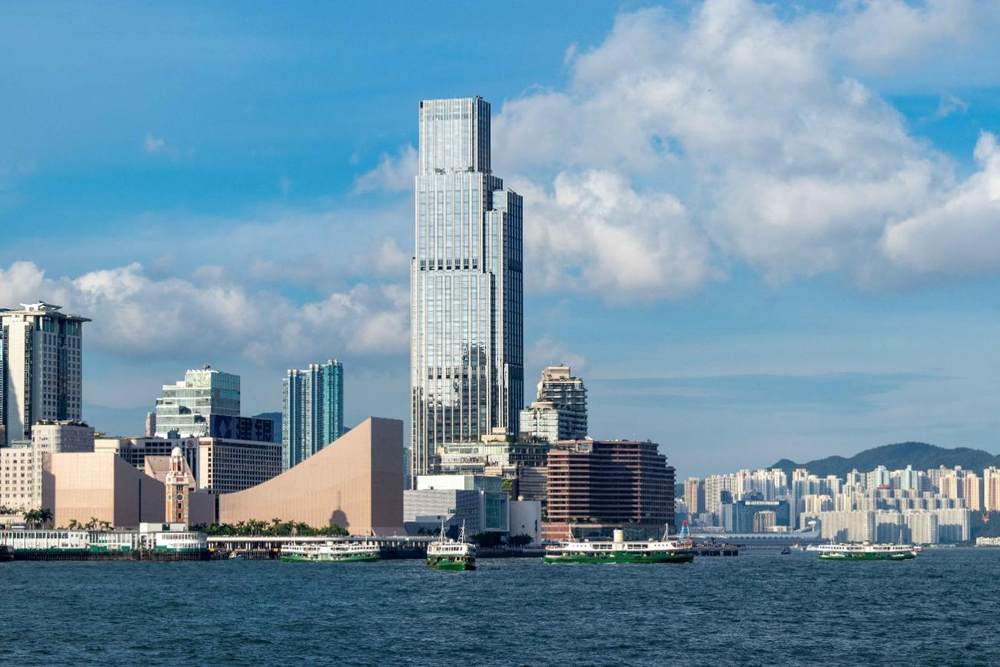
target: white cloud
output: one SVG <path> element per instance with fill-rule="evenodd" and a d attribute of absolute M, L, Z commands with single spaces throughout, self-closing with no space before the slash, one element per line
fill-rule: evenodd
<path fill-rule="evenodd" d="M 31 262 L 19 261 L 11 264 L 9 268 L 5 270 L 0 266 L 0 308 L 7 307 L 16 307 L 19 303 L 35 302 L 41 299 L 45 280 L 44 272 Z"/>
<path fill-rule="evenodd" d="M 930 265 L 887 254 L 882 238 L 893 224 L 913 218 L 969 185 L 955 185 L 954 166 L 947 158 L 910 134 L 905 119 L 862 80 L 893 63 L 912 65 L 923 43 L 950 49 L 979 38 L 982 8 L 974 3 L 843 3 L 832 13 L 801 13 L 783 21 L 774 8 L 744 0 L 709 0 L 681 21 L 665 10 L 653 9 L 619 15 L 608 38 L 594 50 L 571 55 L 571 83 L 563 89 L 534 92 L 506 102 L 494 122 L 494 169 L 525 195 L 526 274 L 544 273 L 543 285 L 553 288 L 578 287 L 596 290 L 606 299 L 683 296 L 715 277 L 733 260 L 750 264 L 774 282 L 838 271 L 869 287 L 898 277 L 899 271 L 920 272 Z M 855 42 L 862 36 L 882 44 L 861 51 Z"/>
<path fill-rule="evenodd" d="M 412 190 L 417 167 L 417 150 L 411 145 L 405 145 L 396 156 L 382 155 L 379 164 L 373 169 L 357 178 L 354 185 L 355 191 L 359 193 L 384 192 L 390 193 L 401 192 Z"/>
<path fill-rule="evenodd" d="M 975 156 L 980 169 L 961 184 L 948 192 L 935 204 L 887 228 L 882 241 L 885 252 L 894 262 L 918 272 L 956 274 L 999 271 L 1000 267 L 1000 148 L 995 135 L 984 132 L 980 136 L 975 149 Z"/>
<path fill-rule="evenodd" d="M 374 267 L 377 272 L 382 275 L 402 275 L 406 274 L 410 266 L 410 256 L 402 250 L 394 238 L 386 237 L 378 246 L 374 252 Z"/>
<path fill-rule="evenodd" d="M 167 146 L 165 139 L 157 137 L 150 133 L 147 133 L 143 143 L 143 148 L 146 153 L 153 154 L 157 154 L 163 152 Z"/>
<path fill-rule="evenodd" d="M 688 223 L 685 209 L 676 198 L 664 193 L 639 194 L 621 176 L 611 172 L 593 170 L 579 174 L 559 173 L 551 193 L 526 183 L 523 189 L 526 200 L 531 202 L 531 218 L 525 229 L 526 252 L 529 256 L 527 280 L 555 290 L 599 290 L 611 300 L 679 296 L 701 285 L 710 275 L 707 241 Z"/>
<path fill-rule="evenodd" d="M 527 391 L 530 400 L 531 391 L 530 387 L 534 383 L 535 373 L 539 374 L 544 367 L 552 365 L 569 365 L 574 374 L 578 376 L 586 375 L 589 363 L 586 357 L 569 349 L 557 340 L 547 336 L 538 339 L 528 346 L 525 353 L 525 379 Z"/>
<path fill-rule="evenodd" d="M 942 97 L 937 108 L 932 117 L 935 120 L 940 120 L 957 113 L 964 113 L 968 110 L 969 106 L 967 102 L 956 96 L 951 94 L 947 94 Z"/>
<path fill-rule="evenodd" d="M 1000 14 L 995 3 L 975 0 L 927 0 L 915 2 L 904 0 L 842 0 L 835 12 L 829 15 L 809 16 L 802 22 L 816 29 L 831 58 L 849 68 L 855 75 L 870 78 L 894 89 L 939 90 L 942 85 L 987 85 L 998 83 L 998 72 L 994 65 L 997 54 L 996 34 L 1000 27 Z"/>
<path fill-rule="evenodd" d="M 179 277 L 151 279 L 139 263 L 91 272 L 72 278 L 48 278 L 31 262 L 16 262 L 7 269 L 0 269 L 0 299 L 7 304 L 42 298 L 94 320 L 88 327 L 88 343 L 119 354 L 158 358 L 199 358 L 236 353 L 255 363 L 304 363 L 310 359 L 345 353 L 367 356 L 397 355 L 406 350 L 408 335 L 408 312 L 404 288 L 392 285 L 378 286 L 359 284 L 343 291 L 332 292 L 319 300 L 299 304 L 272 292 L 251 290 L 238 283 L 227 281 L 217 267 L 205 267 L 195 282 Z"/>

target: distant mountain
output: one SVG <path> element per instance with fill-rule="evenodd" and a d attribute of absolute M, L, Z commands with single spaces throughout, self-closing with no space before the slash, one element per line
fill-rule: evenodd
<path fill-rule="evenodd" d="M 843 477 L 854 468 L 864 473 L 871 470 L 882 464 L 889 469 L 900 469 L 910 465 L 915 469 L 925 470 L 943 465 L 947 467 L 960 466 L 964 469 L 980 471 L 984 468 L 993 465 L 1000 466 L 1000 456 L 994 455 L 982 450 L 967 448 L 958 448 L 948 449 L 925 443 L 911 442 L 886 445 L 865 450 L 849 458 L 833 456 L 798 464 L 788 459 L 782 459 L 770 467 L 783 469 L 790 478 L 794 468 L 807 468 L 809 472 L 820 476 L 833 475 Z"/>

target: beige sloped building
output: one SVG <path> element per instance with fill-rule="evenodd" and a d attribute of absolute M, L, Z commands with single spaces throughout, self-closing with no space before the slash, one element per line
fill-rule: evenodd
<path fill-rule="evenodd" d="M 251 520 L 270 521 L 273 517 L 285 521 L 303 522 L 311 526 L 320 527 L 336 523 L 355 535 L 399 534 L 403 529 L 403 424 L 399 420 L 370 417 L 329 445 L 273 479 L 243 491 L 220 495 L 219 500 L 219 523 L 230 523 Z"/>
<path fill-rule="evenodd" d="M 163 482 L 140 471 L 112 452 L 52 453 L 43 474 L 43 506 L 54 510 L 54 526 L 67 527 L 73 522 L 84 525 L 93 520 L 120 528 L 135 528 L 142 522 L 161 523 L 165 520 L 165 495 Z M 190 519 L 192 524 L 214 522 L 214 496 L 204 492 L 191 494 Z"/>

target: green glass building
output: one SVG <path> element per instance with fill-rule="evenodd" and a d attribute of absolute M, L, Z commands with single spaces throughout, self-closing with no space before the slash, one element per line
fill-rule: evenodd
<path fill-rule="evenodd" d="M 289 369 L 283 382 L 282 436 L 284 470 L 291 468 L 337 439 L 344 433 L 343 407 L 343 366 L 337 359 L 321 364 L 311 364 L 305 370 Z"/>

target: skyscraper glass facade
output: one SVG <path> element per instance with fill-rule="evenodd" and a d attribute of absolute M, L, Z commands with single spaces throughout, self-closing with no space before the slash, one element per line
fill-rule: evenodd
<path fill-rule="evenodd" d="M 163 386 L 161 396 L 156 400 L 155 417 L 155 436 L 160 437 L 203 437 L 212 435 L 211 422 L 213 415 L 238 417 L 240 413 L 240 376 L 205 367 L 197 370 L 188 370 L 183 381 Z"/>
<path fill-rule="evenodd" d="M 490 105 L 480 97 L 422 101 L 419 112 L 419 166 L 416 178 L 415 251 L 411 271 L 411 386 L 412 390 L 411 477 L 434 471 L 436 450 L 441 444 L 473 441 L 499 427 L 516 434 L 523 395 L 522 198 L 504 187 L 502 180 L 492 174 L 490 164 Z"/>
<path fill-rule="evenodd" d="M 306 370 L 289 370 L 283 382 L 282 442 L 283 448 L 283 468 L 288 469 L 314 454 L 344 434 L 343 405 L 343 367 L 340 361 L 331 360 L 323 364 L 310 364 Z"/>

